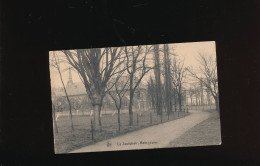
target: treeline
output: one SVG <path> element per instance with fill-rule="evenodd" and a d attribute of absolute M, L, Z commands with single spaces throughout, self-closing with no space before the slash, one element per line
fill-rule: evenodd
<path fill-rule="evenodd" d="M 158 115 L 162 115 L 163 109 L 167 114 L 169 118 L 170 113 L 174 111 L 182 111 L 183 109 L 182 107 L 184 103 L 185 95 L 183 89 L 183 85 L 185 81 L 186 75 L 186 70 L 184 66 L 184 61 L 175 57 L 178 55 L 171 53 L 169 47 L 166 43 L 160 47 L 156 44 L 154 51 L 154 79 L 151 75 L 148 82 L 147 93 L 147 97 L 151 104 L 154 110 Z"/>
<path fill-rule="evenodd" d="M 172 111 L 183 110 L 182 106 L 185 101 L 187 93 L 184 87 L 185 81 L 187 81 L 187 74 L 200 81 L 208 90 L 218 105 L 218 89 L 216 75 L 216 68 L 212 62 L 213 70 L 209 71 L 207 59 L 202 57 L 202 65 L 201 69 L 206 68 L 204 72 L 209 72 L 209 75 L 205 75 L 204 77 L 199 77 L 196 72 L 192 69 L 184 66 L 184 60 L 180 60 L 174 52 L 172 47 L 171 49 L 167 43 L 162 45 L 153 45 L 133 46 L 119 47 L 101 48 L 70 50 L 64 50 L 59 52 L 59 55 L 54 51 L 50 57 L 50 65 L 58 71 L 66 97 L 67 102 L 69 105 L 71 124 L 73 130 L 72 114 L 71 112 L 77 104 L 69 98 L 62 76 L 61 64 L 67 63 L 77 72 L 85 88 L 89 100 L 94 111 L 93 122 L 93 128 L 96 130 L 100 130 L 102 126 L 101 116 L 100 115 L 105 96 L 110 96 L 118 112 L 118 122 L 120 125 L 120 112 L 122 105 L 122 100 L 127 92 L 129 95 L 129 103 L 128 107 L 129 119 L 129 125 L 133 125 L 133 109 L 134 97 L 139 86 L 148 73 L 150 73 L 150 77 L 147 84 L 147 97 L 151 102 L 152 107 L 158 115 L 162 115 L 164 110 L 169 115 Z M 205 80 L 210 77 L 214 81 Z"/>

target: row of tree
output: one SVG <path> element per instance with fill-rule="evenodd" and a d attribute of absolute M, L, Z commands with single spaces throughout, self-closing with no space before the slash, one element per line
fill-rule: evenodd
<path fill-rule="evenodd" d="M 201 79 L 194 70 L 184 67 L 184 61 L 178 60 L 173 53 L 171 53 L 168 45 L 164 44 L 161 48 L 159 45 L 148 46 L 150 45 L 140 46 L 114 47 L 106 48 L 83 49 L 77 50 L 65 50 L 61 52 L 65 58 L 61 60 L 53 51 L 53 57 L 50 64 L 57 69 L 60 76 L 63 87 L 69 106 L 72 130 L 73 130 L 72 113 L 71 114 L 72 105 L 65 87 L 61 72 L 60 65 L 62 63 L 67 63 L 73 67 L 79 75 L 85 87 L 87 95 L 90 100 L 94 110 L 94 121 L 93 126 L 95 130 L 101 129 L 102 124 L 100 116 L 104 97 L 108 94 L 113 100 L 118 112 L 118 122 L 120 125 L 120 111 L 122 104 L 122 99 L 127 92 L 129 92 L 129 125 L 133 125 L 133 105 L 135 92 L 145 76 L 152 70 L 154 70 L 154 80 L 151 75 L 147 88 L 151 98 L 152 104 L 158 115 L 162 115 L 163 107 L 169 115 L 172 110 L 174 104 L 176 112 L 177 102 L 180 110 L 182 109 L 183 91 L 183 86 L 187 73 L 189 73 L 195 78 L 201 81 L 208 88 L 216 88 L 209 90 L 215 97 L 218 93 L 214 93 L 217 88 L 217 84 L 207 85 L 210 81 Z M 213 74 L 217 74 L 212 72 L 204 78 L 212 77 Z M 163 54 L 163 62 L 161 62 L 160 54 Z M 152 56 L 149 60 L 148 55 Z M 173 55 L 173 59 L 169 57 Z M 206 67 L 206 72 L 209 70 Z"/>
<path fill-rule="evenodd" d="M 152 47 L 153 46 L 131 46 L 129 47 L 122 47 L 112 48 L 98 49 L 100 48 L 84 50 L 61 51 L 65 56 L 65 60 L 78 72 L 83 84 L 84 84 L 88 97 L 90 100 L 94 110 L 94 122 L 93 124 L 95 129 L 100 129 L 102 125 L 100 116 L 103 100 L 106 94 L 109 94 L 115 102 L 114 102 L 118 110 L 120 111 L 122 103 L 122 98 L 128 90 L 130 94 L 129 113 L 129 124 L 132 125 L 133 123 L 133 112 L 132 108 L 134 95 L 137 88 L 143 78 L 152 68 L 147 65 L 147 55 Z M 60 70 L 59 64 L 62 61 L 57 60 L 57 56 L 53 54 L 54 60 L 54 67 L 61 73 Z M 71 103 L 65 88 L 64 83 L 60 73 L 60 77 L 64 88 L 64 91 L 68 101 L 70 113 L 71 115 Z M 123 75 L 127 79 L 123 82 L 125 82 L 122 88 L 122 79 L 120 79 Z M 115 89 L 112 94 L 111 89 Z M 73 123 L 72 128 L 73 130 Z"/>
<path fill-rule="evenodd" d="M 162 115 L 163 109 L 167 112 L 168 118 L 173 109 L 174 105 L 174 111 L 178 110 L 176 109 L 177 105 L 179 106 L 179 110 L 182 111 L 183 91 L 183 85 L 185 80 L 186 74 L 186 70 L 184 67 L 184 61 L 177 59 L 175 54 L 171 53 L 167 44 L 164 44 L 161 50 L 158 45 L 154 47 L 154 72 L 155 78 L 150 77 L 150 79 L 148 82 L 148 86 L 147 90 L 148 98 L 151 102 L 152 106 L 158 115 Z M 161 63 L 160 56 L 160 52 L 164 53 L 163 54 L 163 60 Z M 170 56 L 174 56 L 171 59 Z"/>
<path fill-rule="evenodd" d="M 212 96 L 214 100 L 216 106 L 216 110 L 219 111 L 219 93 L 218 86 L 217 67 L 217 63 L 216 58 L 214 55 L 210 55 L 199 53 L 198 59 L 199 65 L 198 69 L 194 69 L 190 67 L 188 68 L 187 69 L 191 77 L 195 78 L 198 82 L 199 81 L 201 88 L 202 86 L 206 88 L 205 90 L 206 90 L 208 96 Z M 203 93 L 201 90 L 200 94 L 203 95 Z M 203 100 L 200 101 L 203 102 Z"/>
<path fill-rule="evenodd" d="M 195 85 L 197 84 L 194 85 L 193 83 L 193 87 L 191 87 L 187 90 L 187 94 L 189 99 L 189 104 L 192 105 L 197 105 L 195 106 L 202 105 L 209 105 L 213 104 L 211 97 L 212 97 L 212 96 L 209 91 L 202 88 L 203 87 L 196 86 L 199 84 Z"/>

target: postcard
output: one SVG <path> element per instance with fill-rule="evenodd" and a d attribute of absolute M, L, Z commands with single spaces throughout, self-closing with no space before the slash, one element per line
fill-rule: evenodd
<path fill-rule="evenodd" d="M 56 154 L 67 153 L 76 153 L 106 151 L 128 150 L 181 147 L 216 145 L 221 145 L 219 96 L 217 70 L 216 46 L 214 41 L 207 42 L 177 43 L 97 48 L 68 50 L 50 51 L 49 56 L 51 87 L 54 142 Z"/>

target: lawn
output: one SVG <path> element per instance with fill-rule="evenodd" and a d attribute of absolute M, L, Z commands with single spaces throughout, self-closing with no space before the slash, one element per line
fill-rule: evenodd
<path fill-rule="evenodd" d="M 129 126 L 129 117 L 128 113 L 120 114 L 121 120 L 121 129 L 120 134 L 118 131 L 117 114 L 113 115 L 109 114 L 102 115 L 102 132 L 95 132 L 94 137 L 95 140 L 92 140 L 91 135 L 91 117 L 86 115 L 74 115 L 73 118 L 74 127 L 74 131 L 72 132 L 70 124 L 70 121 L 67 116 L 61 117 L 57 120 L 58 132 L 54 132 L 55 149 L 55 153 L 65 153 L 94 143 L 131 132 L 137 130 L 154 125 L 161 123 L 160 117 L 155 113 L 150 113 L 149 111 L 144 111 L 146 112 L 142 112 L 142 116 L 139 115 L 137 119 L 137 112 L 134 112 L 134 124 L 131 126 Z M 189 114 L 190 113 L 184 112 L 174 112 L 169 115 L 169 120 L 166 113 L 163 114 L 163 122 L 169 121 L 181 118 Z M 152 114 L 152 124 L 151 121 L 151 114 Z M 138 118 L 138 124 L 136 123 Z"/>
<path fill-rule="evenodd" d="M 209 112 L 210 114 L 209 118 L 203 121 L 187 131 L 187 132 L 178 138 L 172 141 L 169 146 L 174 147 L 194 146 L 216 145 L 220 145 L 221 141 L 221 140 L 220 119 L 219 114 L 220 113 L 215 110 L 204 111 L 206 112 Z"/>

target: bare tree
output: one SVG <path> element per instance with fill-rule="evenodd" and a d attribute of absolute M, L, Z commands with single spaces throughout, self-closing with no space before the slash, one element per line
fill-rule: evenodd
<path fill-rule="evenodd" d="M 58 132 L 58 127 L 56 119 L 56 105 L 55 104 L 57 99 L 56 95 L 52 90 L 51 94 L 52 106 L 52 117 L 54 124 L 55 132 L 58 133 L 59 131 Z"/>
<path fill-rule="evenodd" d="M 172 83 L 170 73 L 170 67 L 171 63 L 170 65 L 169 53 L 169 49 L 168 44 L 164 44 L 164 98 L 166 110 L 168 117 L 169 120 L 169 115 L 172 110 Z"/>
<path fill-rule="evenodd" d="M 179 108 L 179 111 L 182 111 L 182 103 L 183 97 L 182 92 L 183 88 L 184 80 L 186 76 L 186 69 L 184 67 L 184 61 L 179 60 L 174 57 L 173 62 L 172 77 L 172 81 L 177 95 Z M 176 107 L 176 104 L 175 105 Z"/>
<path fill-rule="evenodd" d="M 193 105 L 193 97 L 195 93 L 195 92 L 194 88 L 190 87 L 188 91 L 188 94 L 190 98 L 191 105 Z"/>
<path fill-rule="evenodd" d="M 211 97 L 210 99 L 211 96 L 209 91 L 207 89 L 206 93 L 207 101 L 207 105 L 211 105 Z"/>
<path fill-rule="evenodd" d="M 200 64 L 198 71 L 199 72 L 196 72 L 190 68 L 188 70 L 191 74 L 191 75 L 202 83 L 207 89 L 211 94 L 215 101 L 216 109 L 217 110 L 219 110 L 219 93 L 218 88 L 217 71 L 216 58 L 213 57 L 215 56 L 199 53 L 199 56 L 198 61 Z"/>
<path fill-rule="evenodd" d="M 109 89 L 107 86 L 108 81 L 115 75 L 117 74 L 117 70 L 123 62 L 123 60 L 118 62 L 119 59 L 121 59 L 122 48 L 116 48 L 110 47 L 112 48 L 107 48 L 103 49 L 99 48 L 89 49 L 83 49 L 75 50 L 71 51 L 67 50 L 62 51 L 65 55 L 70 65 L 78 72 L 83 83 L 85 87 L 86 91 L 94 109 L 94 122 L 93 126 L 94 130 L 101 130 L 101 121 L 100 114 L 103 100 L 105 95 Z"/>
<path fill-rule="evenodd" d="M 125 47 L 125 49 L 124 49 L 127 60 L 126 61 L 126 69 L 129 75 L 129 92 L 130 96 L 129 107 L 129 125 L 133 125 L 133 110 L 132 112 L 133 104 L 133 100 L 136 88 L 138 87 L 140 83 L 143 78 L 152 68 L 153 67 L 150 67 L 146 64 L 147 56 L 151 49 L 151 46 L 146 46 L 133 46 Z"/>
<path fill-rule="evenodd" d="M 60 66 L 61 61 L 60 60 L 58 56 L 57 58 L 54 51 L 53 54 L 53 59 L 51 60 L 51 64 L 50 64 L 51 66 L 56 68 L 58 71 L 62 84 L 65 94 L 67 100 L 69 105 L 69 116 L 70 118 L 72 131 L 74 131 L 74 127 L 72 117 L 72 108 L 70 100 L 68 96 L 67 90 L 66 90 L 62 75 L 61 73 Z"/>
<path fill-rule="evenodd" d="M 199 87 L 195 87 L 194 89 L 196 102 L 196 106 L 201 105 L 201 91 Z"/>
<path fill-rule="evenodd" d="M 147 97 L 148 101 L 150 101 L 152 109 L 155 111 L 156 111 L 156 94 L 155 87 L 156 89 L 155 84 L 153 79 L 150 75 L 150 78 L 147 85 Z"/>
<path fill-rule="evenodd" d="M 56 109 L 54 104 L 52 104 L 53 112 L 52 110 L 53 116 L 53 120 L 56 134 L 57 132 L 58 134 L 58 128 L 56 118 Z"/>
<path fill-rule="evenodd" d="M 118 127 L 120 133 L 120 112 L 122 105 L 122 101 L 124 96 L 128 90 L 129 82 L 129 77 L 123 76 L 121 75 L 123 74 L 119 74 L 116 79 L 112 84 L 113 84 L 112 87 L 108 92 L 108 93 L 113 100 L 114 102 L 114 104 L 117 110 L 118 116 Z"/>
<path fill-rule="evenodd" d="M 53 120 L 56 134 L 57 132 L 58 134 L 58 128 L 56 120 L 56 104 L 55 106 L 56 100 L 56 96 L 54 92 L 52 92 L 52 112 Z"/>
<path fill-rule="evenodd" d="M 204 105 L 205 104 L 204 99 L 203 86 L 203 85 L 202 81 L 199 82 L 200 88 L 200 93 L 201 97 L 200 95 L 201 100 L 200 98 L 201 103 L 199 104 Z"/>
<path fill-rule="evenodd" d="M 160 64 L 159 51 L 159 45 L 154 45 L 154 73 L 155 77 L 156 93 L 156 104 L 157 114 L 161 116 L 161 123 L 162 121 L 162 91 L 161 74 Z"/>

